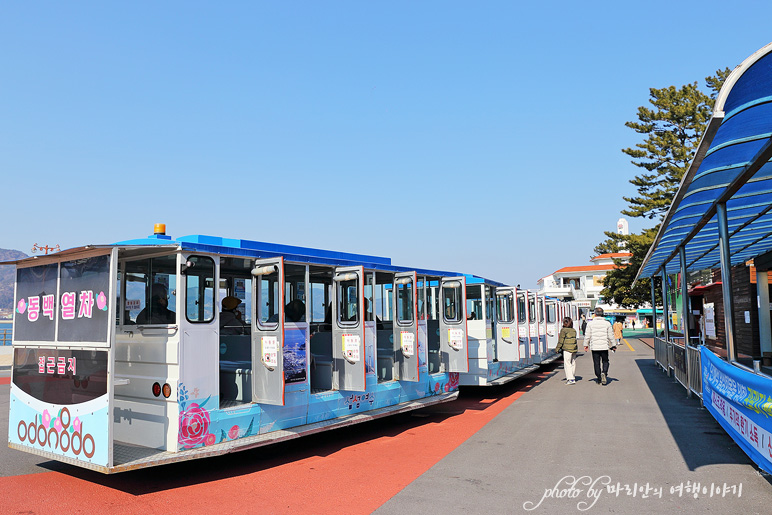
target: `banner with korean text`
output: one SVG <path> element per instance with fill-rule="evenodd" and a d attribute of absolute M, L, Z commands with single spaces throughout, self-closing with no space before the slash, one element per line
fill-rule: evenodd
<path fill-rule="evenodd" d="M 703 346 L 701 350 L 701 356 L 703 400 L 705 406 L 733 439 L 758 466 L 768 473 L 772 473 L 772 378 L 755 374 L 731 365 Z"/>

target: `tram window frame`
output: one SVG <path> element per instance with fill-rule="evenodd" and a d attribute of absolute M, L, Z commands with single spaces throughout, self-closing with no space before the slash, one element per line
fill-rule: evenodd
<path fill-rule="evenodd" d="M 518 325 L 524 325 L 528 322 L 527 317 L 527 300 L 525 295 L 517 295 L 517 305 Z"/>
<path fill-rule="evenodd" d="M 254 321 L 258 328 L 265 331 L 276 330 L 279 326 L 281 322 L 279 314 L 281 310 L 280 302 L 283 302 L 283 296 L 280 290 L 282 285 L 279 279 L 279 271 L 277 270 L 269 274 L 264 274 L 255 278 L 255 285 L 253 288 L 255 299 L 252 306 L 255 311 Z M 264 290 L 267 294 L 267 302 L 273 304 L 274 311 L 269 310 L 267 317 L 263 321 L 263 310 L 270 306 L 264 306 Z M 266 289 L 263 283 L 269 283 Z M 274 316 L 276 320 L 271 320 Z"/>
<path fill-rule="evenodd" d="M 130 312 L 128 321 L 124 319 L 124 325 L 161 326 L 169 326 L 176 325 L 180 320 L 180 315 L 177 311 L 177 304 L 178 254 L 169 254 L 158 256 L 123 260 L 124 272 L 123 280 L 124 304 L 130 295 L 141 293 L 140 304 L 137 314 L 132 318 Z M 147 308 L 152 321 L 152 310 L 151 301 L 154 284 L 161 284 L 167 291 L 167 304 L 166 308 L 174 314 L 174 322 L 138 322 L 139 315 Z M 132 285 L 140 287 L 141 292 L 129 292 Z"/>
<path fill-rule="evenodd" d="M 545 301 L 542 299 L 538 299 L 537 302 L 537 307 L 538 319 L 540 324 L 545 322 L 545 315 L 544 311 Z"/>
<path fill-rule="evenodd" d="M 466 290 L 466 312 L 467 320 L 484 320 L 482 289 L 482 285 L 478 284 L 474 284 L 472 285 L 467 285 Z M 473 314 L 475 318 L 469 318 Z"/>
<path fill-rule="evenodd" d="M 355 328 L 359 326 L 360 319 L 359 276 L 354 279 L 335 281 L 337 307 L 336 320 L 336 324 L 341 328 Z M 351 317 L 351 306 L 354 305 L 353 319 L 350 318 L 345 320 L 341 317 L 345 310 L 349 313 L 348 317 Z M 353 290 L 356 301 L 352 303 L 350 294 Z M 346 294 L 344 297 L 344 287 Z"/>
<path fill-rule="evenodd" d="M 463 314 L 459 308 L 463 308 L 462 303 L 462 286 L 460 282 L 454 281 L 457 285 L 450 285 L 450 283 L 442 283 L 440 286 L 440 293 L 442 308 L 442 317 L 445 323 L 451 325 L 458 324 L 463 321 Z M 453 307 L 455 308 L 455 312 L 452 317 L 448 317 L 448 308 Z M 446 295 L 446 292 L 451 290 L 457 293 L 451 298 Z M 451 304 L 447 304 L 446 300 L 452 300 Z"/>
<path fill-rule="evenodd" d="M 214 259 L 208 256 L 200 256 L 196 255 L 187 257 L 187 261 L 193 263 L 193 266 L 185 270 L 184 274 L 185 278 L 185 312 L 186 320 L 193 324 L 205 324 L 212 323 L 215 318 L 215 264 Z M 209 318 L 196 319 L 191 317 L 191 278 L 197 278 L 199 283 L 193 287 L 198 294 L 195 297 L 195 305 L 199 316 L 206 314 L 208 307 L 210 314 Z M 211 268 L 204 269 L 203 263 L 207 261 L 211 263 Z M 201 275 L 201 271 L 211 272 L 211 275 Z M 198 303 L 203 300 L 203 305 Z"/>
<path fill-rule="evenodd" d="M 514 314 L 514 295 L 512 291 L 496 296 L 496 318 L 498 323 L 507 324 L 513 323 L 515 319 Z M 507 317 L 502 316 L 502 311 L 506 311 Z M 506 306 L 506 310 L 502 309 L 502 306 Z"/>
<path fill-rule="evenodd" d="M 528 309 L 529 323 L 533 324 L 537 323 L 536 310 L 536 299 L 529 297 L 528 300 Z"/>
<path fill-rule="evenodd" d="M 415 285 L 412 277 L 403 277 L 395 281 L 395 291 L 397 307 L 395 320 L 399 326 L 411 326 L 415 320 L 415 308 L 413 300 L 415 295 Z M 399 281 L 405 281 L 400 283 Z"/>
<path fill-rule="evenodd" d="M 549 324 L 556 323 L 557 319 L 557 305 L 554 303 L 547 303 L 547 314 L 546 319 Z"/>
<path fill-rule="evenodd" d="M 284 268 L 284 316 L 285 323 L 289 323 L 302 324 L 306 322 L 307 302 L 306 269 L 306 265 L 285 263 Z M 301 301 L 303 308 L 298 320 L 293 320 L 287 317 L 290 313 L 289 306 L 296 301 Z"/>

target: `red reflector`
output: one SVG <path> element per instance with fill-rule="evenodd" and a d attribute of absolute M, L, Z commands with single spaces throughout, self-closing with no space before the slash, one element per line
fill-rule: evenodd
<path fill-rule="evenodd" d="M 165 398 L 169 398 L 171 394 L 171 388 L 169 384 L 167 383 L 166 382 L 163 386 L 163 394 Z"/>
<path fill-rule="evenodd" d="M 161 391 L 161 387 L 159 383 L 157 382 L 155 382 L 152 387 L 153 395 L 157 397 L 160 395 Z"/>

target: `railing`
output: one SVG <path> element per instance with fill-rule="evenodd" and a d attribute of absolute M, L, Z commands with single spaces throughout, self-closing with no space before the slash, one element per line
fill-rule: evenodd
<path fill-rule="evenodd" d="M 12 345 L 12 329 L 0 329 L 0 345 L 4 346 L 8 345 L 8 346 Z"/>
<path fill-rule="evenodd" d="M 701 363 L 701 353 L 699 347 L 688 346 L 687 350 L 689 358 L 689 370 L 688 374 L 690 391 L 696 394 L 702 400 L 702 386 Z"/>
<path fill-rule="evenodd" d="M 683 347 L 683 338 L 674 338 L 669 342 L 662 338 L 654 337 L 655 363 L 670 375 L 674 374 L 675 378 L 688 392 L 694 393 L 702 399 L 701 357 L 699 347 L 693 346 Z M 688 369 L 687 366 L 687 354 L 688 356 Z"/>
<path fill-rule="evenodd" d="M 655 361 L 665 372 L 669 372 L 668 345 L 664 339 L 657 337 L 654 338 L 655 350 Z"/>

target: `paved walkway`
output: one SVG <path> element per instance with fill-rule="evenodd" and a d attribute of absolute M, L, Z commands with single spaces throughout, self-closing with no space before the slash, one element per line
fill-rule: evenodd
<path fill-rule="evenodd" d="M 636 339 L 631 339 L 611 357 L 610 382 L 607 386 L 596 385 L 590 354 L 578 357 L 578 384 L 571 386 L 565 384 L 562 364 L 550 368 L 534 388 L 378 510 L 382 514 L 413 512 L 497 513 L 527 512 L 544 513 L 575 513 L 580 511 L 626 513 L 672 512 L 685 513 L 769 513 L 772 486 L 695 398 L 687 400 L 685 390 L 655 366 L 652 349 Z M 695 482 L 700 484 L 699 494 L 692 492 Z M 733 492 L 723 493 L 725 484 Z M 614 485 L 610 493 L 606 485 Z"/>
<path fill-rule="evenodd" d="M 695 399 L 687 399 L 684 389 L 654 366 L 653 350 L 635 338 L 612 356 L 609 386 L 595 385 L 590 355 L 579 356 L 577 385 L 565 385 L 562 364 L 554 364 L 502 387 L 462 389 L 460 400 L 411 413 L 233 455 L 108 476 L 7 449 L 0 451 L 0 511 L 50 513 L 88 509 L 116 513 L 168 513 L 168 506 L 187 505 L 189 513 L 229 512 L 310 513 L 510 513 L 604 513 L 769 513 L 772 486 Z M 0 431 L 7 431 L 8 373 L 0 371 Z M 700 484 L 700 493 L 693 492 L 695 482 Z"/>

